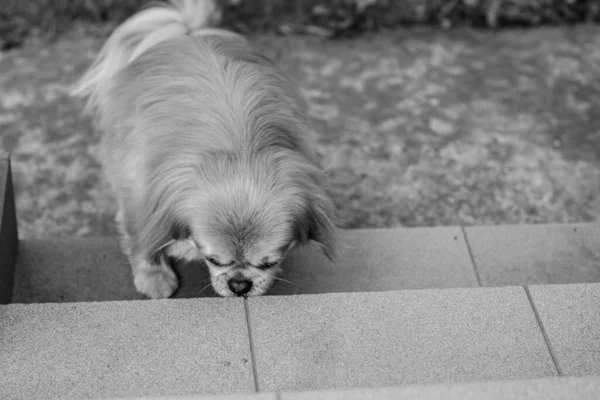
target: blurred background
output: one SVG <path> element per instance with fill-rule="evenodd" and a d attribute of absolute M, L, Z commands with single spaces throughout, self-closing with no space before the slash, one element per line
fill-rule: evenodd
<path fill-rule="evenodd" d="M 575 222 L 597 221 L 600 211 L 600 0 L 222 0 L 225 26 L 244 34 L 299 84 L 309 103 L 313 125 L 318 134 L 320 155 L 329 173 L 329 189 L 347 228 Z M 143 0 L 3 0 L 0 9 L 0 149 L 11 153 L 20 237 L 115 235 L 115 203 L 99 169 L 97 154 L 98 135 L 78 102 L 68 97 L 67 90 L 91 62 L 113 27 L 148 2 Z"/>

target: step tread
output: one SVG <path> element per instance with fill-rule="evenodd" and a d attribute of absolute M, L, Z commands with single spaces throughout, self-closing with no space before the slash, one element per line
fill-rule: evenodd
<path fill-rule="evenodd" d="M 314 390 L 507 379 L 524 379 L 557 375 L 556 368 L 524 289 L 517 287 L 412 290 L 363 293 L 341 293 L 294 296 L 270 296 L 247 298 L 211 298 L 71 303 L 15 304 L 0 306 L 0 398 L 50 399 L 68 396 L 72 398 L 175 395 L 252 392 L 257 384 L 259 391 L 294 390 Z"/>
<path fill-rule="evenodd" d="M 323 296 L 286 296 L 273 301 L 269 298 L 251 298 L 248 303 L 260 389 L 264 391 L 281 390 L 307 390 L 313 388 L 341 388 L 498 379 L 531 378 L 554 375 L 556 371 L 524 289 L 517 287 L 437 290 L 334 294 Z"/>
<path fill-rule="evenodd" d="M 558 365 L 563 375 L 600 375 L 600 292 L 598 284 L 573 284 L 571 285 L 549 285 L 531 286 L 529 290 L 541 323 L 551 344 Z"/>
<path fill-rule="evenodd" d="M 542 378 L 526 380 L 492 381 L 426 386 L 418 385 L 401 387 L 320 392 L 318 398 L 314 392 L 294 393 L 285 393 L 280 396 L 280 400 L 332 400 L 336 399 L 353 400 L 375 399 L 382 400 L 475 400 L 483 399 L 490 400 L 596 400 L 600 391 L 600 377 L 567 377 Z"/>
<path fill-rule="evenodd" d="M 440 385 L 409 385 L 400 387 L 370 388 L 338 390 L 295 392 L 267 393 L 237 395 L 173 397 L 166 398 L 162 397 L 107 399 L 103 400 L 256 400 L 363 400 L 367 399 L 390 400 L 475 400 L 483 399 L 490 400 L 597 400 L 600 389 L 600 376 L 586 376 L 584 377 L 561 377 L 520 380 L 475 382 Z"/>
<path fill-rule="evenodd" d="M 600 282 L 600 253 L 597 248 L 600 237 L 600 224 L 590 223 L 568 224 L 504 225 L 491 227 L 481 226 L 466 227 L 465 232 L 472 251 L 474 261 L 484 286 L 584 283 L 589 282 Z"/>
<path fill-rule="evenodd" d="M 57 304 L 13 304 L 0 306 L 0 399 L 38 399 L 146 396 L 160 394 L 178 395 L 238 392 L 250 392 L 254 390 L 250 352 L 243 299 L 205 299 L 201 302 L 191 299 L 146 301 L 69 303 Z"/>
<path fill-rule="evenodd" d="M 312 245 L 293 251 L 284 263 L 281 277 L 294 283 L 278 281 L 268 294 L 277 295 L 438 288 L 463 287 L 477 287 L 477 281 L 460 228 L 454 226 L 434 229 L 420 228 L 343 231 L 342 236 L 348 248 L 343 258 L 334 264 L 329 261 Z M 12 301 L 16 303 L 69 302 L 119 300 L 133 300 L 142 298 L 135 291 L 128 262 L 120 250 L 117 237 L 93 238 L 29 239 L 21 241 Z M 202 262 L 185 263 L 177 262 L 174 267 L 181 280 L 180 290 L 176 293 L 175 298 L 206 297 L 216 296 L 211 287 L 198 294 L 209 282 L 208 271 Z"/>
<path fill-rule="evenodd" d="M 336 263 L 331 263 L 313 246 L 297 249 L 290 254 L 284 263 L 281 277 L 293 283 L 278 281 L 268 293 L 272 295 L 306 294 L 462 287 L 493 286 L 600 282 L 600 256 L 594 246 L 600 236 L 600 224 L 548 224 L 468 227 L 463 230 L 459 227 L 342 230 L 342 238 L 347 247 L 344 256 Z M 135 291 L 126 258 L 122 254 L 116 237 L 91 238 L 26 239 L 21 241 L 16 269 L 12 301 L 22 303 L 133 300 L 142 298 Z M 212 297 L 216 294 L 210 287 L 198 294 L 209 282 L 207 268 L 200 262 L 187 263 L 177 262 L 174 267 L 181 279 L 181 286 L 175 298 Z"/>

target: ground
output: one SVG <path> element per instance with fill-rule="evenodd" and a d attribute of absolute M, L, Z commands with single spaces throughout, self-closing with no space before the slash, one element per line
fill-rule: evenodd
<path fill-rule="evenodd" d="M 414 29 L 379 33 L 349 40 L 328 40 L 306 37 L 253 36 L 252 40 L 298 82 L 309 101 L 312 120 L 319 135 L 319 150 L 330 177 L 330 190 L 347 228 L 596 221 L 600 212 L 600 26 L 581 26 L 497 31 Z M 20 237 L 115 235 L 114 216 L 115 204 L 99 170 L 97 155 L 98 136 L 88 119 L 81 116 L 82 105 L 67 96 L 66 89 L 89 64 L 104 39 L 103 31 L 76 30 L 51 43 L 32 40 L 22 47 L 0 55 L 0 148 L 12 154 Z"/>

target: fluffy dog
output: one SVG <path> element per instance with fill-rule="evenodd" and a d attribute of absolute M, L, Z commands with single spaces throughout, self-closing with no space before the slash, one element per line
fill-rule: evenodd
<path fill-rule="evenodd" d="M 108 39 L 94 63 L 73 89 L 73 95 L 87 99 L 87 110 L 95 115 L 99 129 L 103 132 L 101 143 L 103 168 L 118 201 L 117 221 L 124 253 L 128 256 L 137 290 L 150 298 L 169 298 L 178 287 L 178 279 L 167 262 L 167 256 L 189 260 L 204 259 L 210 271 L 212 286 L 220 296 L 262 295 L 269 289 L 288 250 L 312 240 L 320 245 L 327 257 L 335 259 L 338 249 L 334 206 L 323 188 L 324 173 L 317 160 L 305 114 L 305 107 L 297 88 L 266 58 L 250 46 L 244 37 L 218 27 L 221 12 L 211 0 L 176 0 L 142 10 L 119 26 Z"/>

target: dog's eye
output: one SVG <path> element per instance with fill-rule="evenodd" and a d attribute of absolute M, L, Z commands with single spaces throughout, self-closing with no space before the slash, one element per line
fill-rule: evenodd
<path fill-rule="evenodd" d="M 222 266 L 217 260 L 211 257 L 205 257 L 205 260 L 209 262 L 211 264 L 215 266 Z"/>
<path fill-rule="evenodd" d="M 256 267 L 259 269 L 264 270 L 265 270 L 273 268 L 278 265 L 278 262 L 271 262 L 269 263 L 264 263 Z"/>
<path fill-rule="evenodd" d="M 228 263 L 222 263 L 218 261 L 214 258 L 209 256 L 205 256 L 204 259 L 209 263 L 215 266 L 216 267 L 228 267 L 233 265 L 234 263 L 234 261 L 232 261 Z"/>

